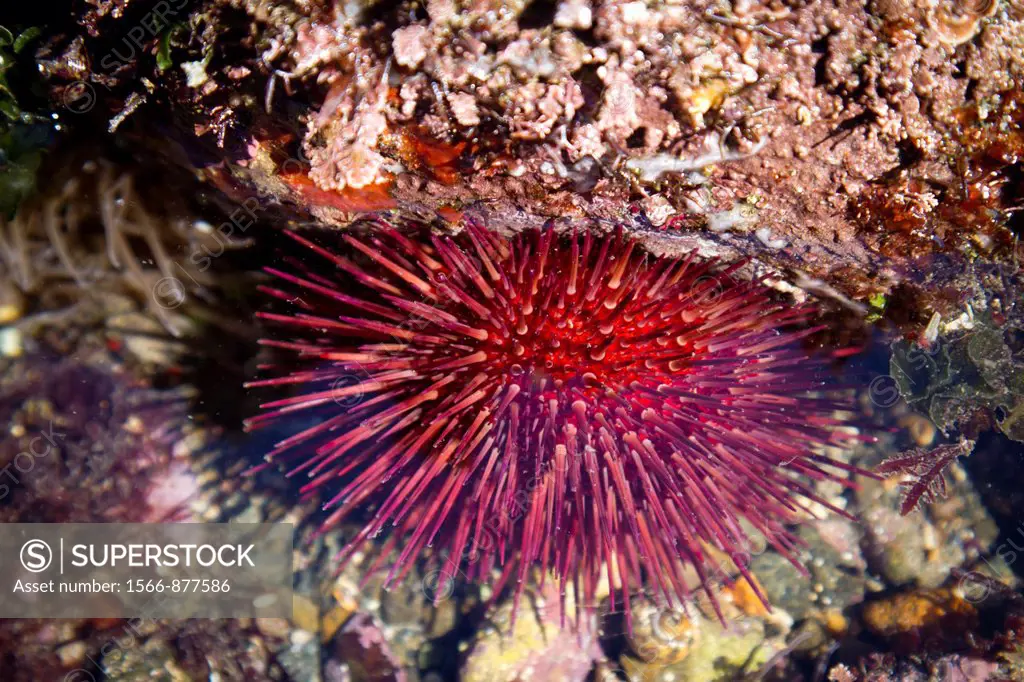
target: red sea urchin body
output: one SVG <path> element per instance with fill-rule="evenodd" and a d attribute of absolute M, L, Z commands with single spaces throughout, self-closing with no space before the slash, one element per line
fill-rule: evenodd
<path fill-rule="evenodd" d="M 349 551 L 393 524 L 382 558 L 404 541 L 388 580 L 401 579 L 428 545 L 447 549 L 446 575 L 463 569 L 478 577 L 500 567 L 500 585 L 523 579 L 532 565 L 553 571 L 590 604 L 605 563 L 623 600 L 644 581 L 666 598 L 688 599 L 687 563 L 708 587 L 711 546 L 737 560 L 748 540 L 741 519 L 788 557 L 796 541 L 786 530 L 809 500 L 820 502 L 807 481 L 838 477 L 820 448 L 845 438 L 835 430 L 837 404 L 821 396 L 828 360 L 802 348 L 811 308 L 782 304 L 763 283 L 734 278 L 739 266 L 653 256 L 629 238 L 528 231 L 509 240 L 472 225 L 458 236 L 417 240 L 387 226 L 371 237 L 343 236 L 345 255 L 292 235 L 312 252 L 293 272 L 270 270 L 284 284 L 267 292 L 295 307 L 289 315 L 263 314 L 282 329 L 280 339 L 263 342 L 298 355 L 301 368 L 251 385 L 298 384 L 300 393 L 268 404 L 248 425 L 252 429 L 302 413 L 317 423 L 278 444 L 268 459 L 289 458 L 311 477 L 306 490 L 328 490 L 329 527 L 363 504 L 377 504 L 377 513 L 350 544 Z"/>

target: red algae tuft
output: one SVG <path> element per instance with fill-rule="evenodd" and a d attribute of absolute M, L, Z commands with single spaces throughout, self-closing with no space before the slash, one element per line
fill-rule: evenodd
<path fill-rule="evenodd" d="M 710 583 L 725 572 L 714 557 L 729 557 L 753 586 L 742 559 L 753 533 L 792 561 L 799 541 L 787 530 L 812 501 L 841 513 L 813 491 L 813 480 L 849 481 L 849 466 L 824 456 L 822 448 L 855 439 L 840 428 L 848 403 L 828 395 L 830 354 L 809 351 L 804 340 L 820 328 L 811 326 L 812 306 L 786 303 L 760 281 L 740 278 L 742 264 L 655 256 L 621 233 L 602 236 L 531 229 L 508 239 L 471 224 L 460 235 L 420 239 L 386 225 L 369 235 L 344 234 L 328 247 L 290 233 L 310 254 L 280 269 L 267 268 L 278 282 L 264 289 L 286 309 L 260 316 L 278 330 L 262 343 L 286 353 L 287 362 L 262 367 L 270 377 L 249 383 L 249 387 L 296 387 L 294 394 L 262 405 L 263 413 L 247 421 L 250 430 L 301 418 L 305 428 L 277 444 L 266 459 L 290 461 L 291 473 L 308 475 L 305 493 L 325 492 L 328 529 L 362 506 L 374 505 L 377 512 L 341 553 L 344 561 L 365 541 L 391 529 L 376 566 L 399 548 L 388 582 L 404 579 L 417 557 L 431 555 L 445 581 L 463 569 L 473 579 L 501 570 L 495 592 L 515 583 L 517 597 L 533 566 L 554 574 L 576 594 L 575 604 L 594 604 L 603 564 L 610 567 L 613 601 L 629 609 L 630 593 L 646 585 L 671 602 L 686 602 L 700 584 L 714 602 Z M 440 562 L 433 546 L 446 548 L 448 561 Z"/>

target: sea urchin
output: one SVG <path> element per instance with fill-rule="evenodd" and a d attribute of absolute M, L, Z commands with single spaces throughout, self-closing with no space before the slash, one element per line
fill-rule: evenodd
<path fill-rule="evenodd" d="M 603 237 L 532 229 L 509 239 L 472 225 L 459 235 L 418 240 L 385 224 L 371 236 L 342 235 L 338 250 L 291 235 L 309 250 L 310 262 L 293 261 L 294 272 L 268 269 L 283 285 L 265 291 L 292 308 L 287 314 L 265 313 L 261 318 L 282 327 L 284 336 L 264 343 L 295 355 L 291 368 L 266 366 L 275 376 L 249 386 L 298 385 L 297 394 L 268 403 L 246 426 L 258 428 L 300 413 L 310 418 L 306 428 L 277 444 L 267 459 L 291 458 L 310 479 L 304 491 L 328 490 L 329 528 L 360 506 L 376 504 L 376 513 L 343 553 L 392 526 L 378 565 L 403 542 L 387 581 L 401 580 L 428 546 L 446 548 L 445 576 L 464 568 L 475 578 L 502 569 L 495 591 L 537 566 L 574 586 L 577 602 L 592 603 L 604 563 L 628 611 L 629 592 L 645 583 L 672 602 L 688 600 L 694 583 L 708 584 L 714 555 L 731 557 L 746 576 L 742 554 L 751 528 L 790 559 L 797 541 L 786 529 L 811 500 L 828 506 L 808 485 L 812 479 L 843 479 L 820 448 L 847 438 L 837 429 L 836 404 L 822 393 L 830 359 L 804 349 L 811 307 L 784 303 L 762 282 L 739 279 L 740 265 L 653 256 L 621 233 Z"/>

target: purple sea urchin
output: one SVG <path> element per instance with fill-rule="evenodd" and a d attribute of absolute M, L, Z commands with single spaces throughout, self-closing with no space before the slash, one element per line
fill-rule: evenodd
<path fill-rule="evenodd" d="M 263 343 L 296 355 L 300 368 L 264 367 L 276 375 L 249 386 L 300 386 L 298 394 L 264 404 L 264 413 L 247 421 L 251 430 L 301 414 L 316 422 L 278 444 L 267 458 L 296 461 L 291 473 L 308 473 L 305 491 L 328 490 L 328 528 L 364 504 L 377 503 L 376 514 L 342 554 L 393 525 L 379 562 L 403 542 L 388 581 L 404 578 L 416 557 L 437 542 L 449 551 L 440 575 L 449 576 L 467 562 L 472 578 L 502 569 L 495 591 L 537 565 L 573 585 L 578 602 L 593 603 L 603 563 L 628 610 L 629 593 L 644 581 L 669 600 L 687 600 L 694 586 L 685 569 L 690 564 L 707 590 L 717 554 L 729 556 L 746 576 L 742 554 L 751 530 L 791 560 L 796 539 L 786 530 L 809 500 L 828 506 L 807 481 L 843 478 L 829 468 L 849 468 L 822 455 L 820 447 L 850 438 L 836 430 L 839 404 L 822 395 L 829 358 L 808 353 L 800 341 L 812 333 L 810 306 L 782 304 L 762 282 L 735 278 L 741 265 L 653 256 L 625 236 L 557 235 L 553 230 L 527 231 L 509 240 L 472 225 L 457 237 L 435 236 L 422 243 L 386 225 L 372 237 L 341 236 L 345 249 L 323 247 L 293 233 L 312 258 L 287 270 L 269 269 L 282 286 L 265 290 L 293 310 L 261 315 L 282 334 Z"/>

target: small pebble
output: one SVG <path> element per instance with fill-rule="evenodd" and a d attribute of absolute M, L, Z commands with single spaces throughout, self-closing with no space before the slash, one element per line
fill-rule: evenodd
<path fill-rule="evenodd" d="M 87 648 L 85 643 L 81 641 L 77 641 L 61 647 L 56 651 L 62 665 L 68 668 L 79 665 L 85 661 L 87 653 Z"/>
<path fill-rule="evenodd" d="M 21 356 L 23 352 L 22 337 L 20 330 L 14 328 L 0 329 L 0 354 L 9 357 L 17 357 Z"/>
<path fill-rule="evenodd" d="M 256 625 L 260 632 L 266 636 L 281 639 L 288 638 L 291 629 L 291 625 L 287 619 L 281 618 L 256 618 Z"/>

